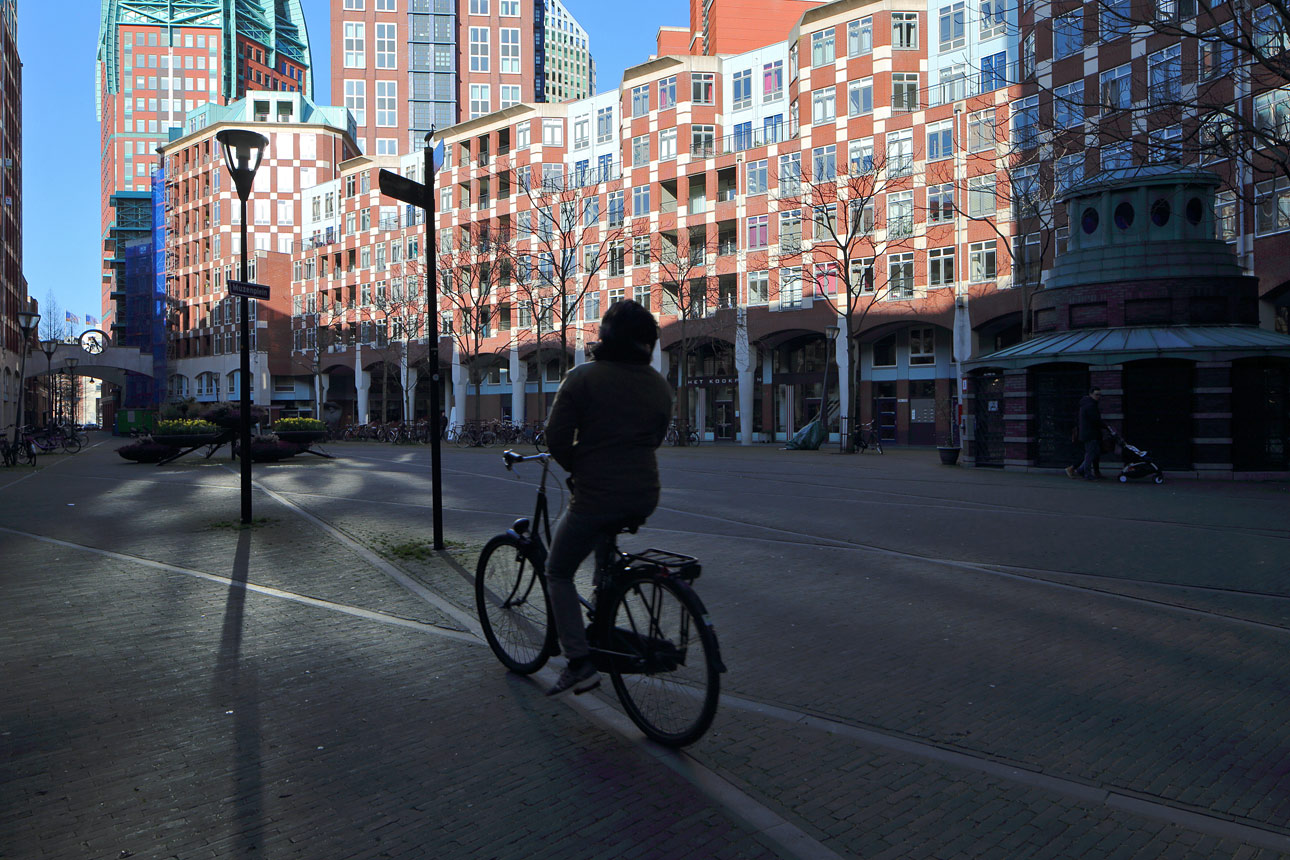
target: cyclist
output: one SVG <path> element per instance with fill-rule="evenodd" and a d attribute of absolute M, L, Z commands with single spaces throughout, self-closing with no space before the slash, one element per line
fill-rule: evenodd
<path fill-rule="evenodd" d="M 628 299 L 611 305 L 600 323 L 600 340 L 593 352 L 594 361 L 572 369 L 557 392 L 545 429 L 551 455 L 570 475 L 571 499 L 555 530 L 546 566 L 550 600 L 561 647 L 569 663 L 547 696 L 587 692 L 600 684 L 599 675 L 590 657 L 578 595 L 573 579 L 577 567 L 595 549 L 599 566 L 601 551 L 607 551 L 610 532 L 625 523 L 642 523 L 657 506 L 660 487 L 655 451 L 664 439 L 672 409 L 672 386 L 649 364 L 659 331 L 653 315 L 639 304 Z"/>

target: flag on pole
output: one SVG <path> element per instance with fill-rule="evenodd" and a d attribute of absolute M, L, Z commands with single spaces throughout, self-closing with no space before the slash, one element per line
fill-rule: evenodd
<path fill-rule="evenodd" d="M 88 314 L 84 316 L 86 326 L 95 326 L 99 325 L 99 319 L 95 316 Z"/>
<path fill-rule="evenodd" d="M 66 315 L 66 321 L 74 326 L 79 326 L 80 322 L 79 317 L 73 314 L 69 311 L 67 311 L 65 317 Z"/>

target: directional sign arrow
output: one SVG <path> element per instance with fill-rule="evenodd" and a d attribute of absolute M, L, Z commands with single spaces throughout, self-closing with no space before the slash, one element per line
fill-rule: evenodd
<path fill-rule="evenodd" d="M 383 169 L 379 171 L 378 182 L 381 193 L 417 207 L 426 208 L 426 186 L 408 178 L 388 170 Z"/>

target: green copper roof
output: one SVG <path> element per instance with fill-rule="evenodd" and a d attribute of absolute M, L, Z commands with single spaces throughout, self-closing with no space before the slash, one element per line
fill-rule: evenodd
<path fill-rule="evenodd" d="M 1144 326 L 1140 327 L 1104 328 L 1058 332 L 1042 335 L 988 355 L 973 359 L 965 366 L 1019 368 L 1042 364 L 1067 362 L 1106 365 L 1153 358 L 1177 358 L 1198 361 L 1218 361 L 1267 355 L 1290 356 L 1290 336 L 1251 326 Z"/>
<path fill-rule="evenodd" d="M 269 65 L 276 66 L 279 55 L 302 65 L 305 69 L 304 94 L 312 96 L 312 62 L 305 20 L 299 0 L 101 0 L 100 27 L 96 75 L 96 96 L 99 121 L 102 117 L 103 74 L 107 76 L 106 91 L 113 94 L 119 91 L 119 25 L 126 24 L 168 27 L 208 27 L 221 30 L 224 73 L 221 93 L 226 99 L 236 97 L 236 64 L 237 34 L 251 39 L 269 48 Z"/>

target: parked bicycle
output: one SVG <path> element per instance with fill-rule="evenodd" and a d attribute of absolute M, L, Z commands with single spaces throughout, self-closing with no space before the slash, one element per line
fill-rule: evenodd
<path fill-rule="evenodd" d="M 4 431 L 3 436 L 0 440 L 0 459 L 6 467 L 16 465 L 35 465 L 35 452 L 31 445 L 24 438 L 20 438 L 16 443 L 13 439 L 13 432 L 14 425 L 9 425 Z"/>
<path fill-rule="evenodd" d="M 29 444 L 35 453 L 55 453 L 62 451 L 69 453 L 77 453 L 81 447 L 80 442 L 73 436 L 65 435 L 55 427 L 51 427 L 38 430 L 28 425 L 20 431 L 21 438 Z"/>
<path fill-rule="evenodd" d="M 665 436 L 664 441 L 668 444 L 676 446 L 681 444 L 681 439 L 684 438 L 688 446 L 696 446 L 700 445 L 701 437 L 696 429 L 686 426 L 683 427 L 674 421 L 669 426 Z"/>
<path fill-rule="evenodd" d="M 590 601 L 580 596 L 588 621 L 588 641 L 597 670 L 607 673 L 628 716 L 649 737 L 668 746 L 683 746 L 698 740 L 709 728 L 718 706 L 720 673 L 724 672 L 715 631 L 692 584 L 702 570 L 696 558 L 656 549 L 626 554 L 617 548 L 617 534 L 636 531 L 640 522 L 626 522 L 608 534 L 612 542 L 612 562 L 596 571 Z M 550 470 L 550 454 L 542 453 L 525 456 L 509 450 L 502 455 L 508 472 L 518 463 L 538 461 L 542 468 L 533 518 L 518 519 L 508 531 L 491 539 L 482 551 L 477 565 L 475 584 L 477 610 L 489 647 L 507 668 L 522 675 L 536 672 L 559 650 L 552 611 L 548 602 L 545 565 L 551 532 L 546 486 Z"/>
<path fill-rule="evenodd" d="M 864 424 L 855 433 L 855 446 L 858 452 L 862 453 L 871 446 L 879 454 L 883 453 L 880 433 L 873 420 Z"/>

